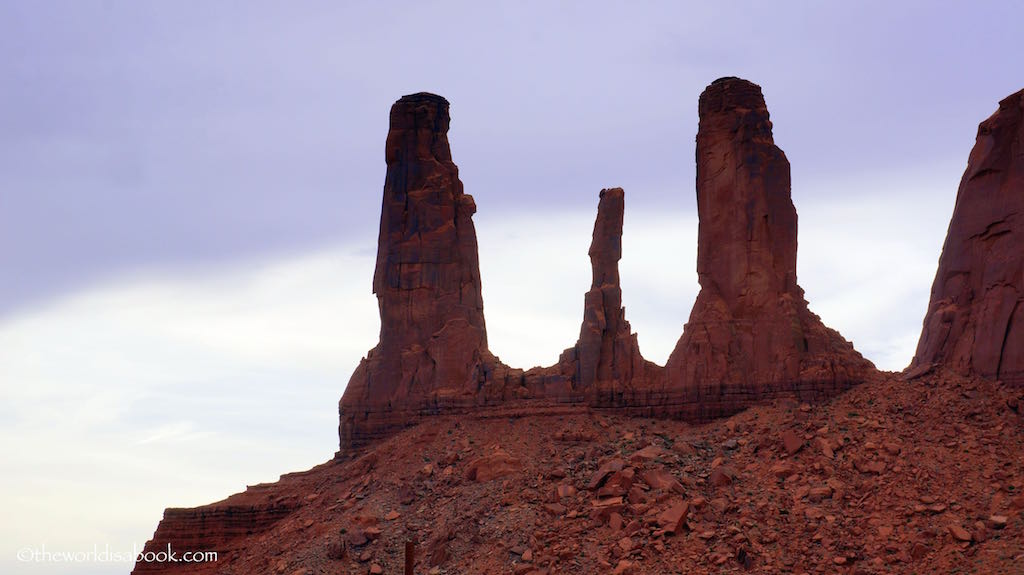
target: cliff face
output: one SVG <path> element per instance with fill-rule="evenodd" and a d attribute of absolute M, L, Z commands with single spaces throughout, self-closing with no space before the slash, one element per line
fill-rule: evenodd
<path fill-rule="evenodd" d="M 475 229 L 471 218 L 477 209 L 472 196 L 464 194 L 457 167 L 452 160 L 447 135 L 449 124 L 449 103 L 440 96 L 422 93 L 403 97 L 392 106 L 385 154 L 387 163 L 373 291 L 377 295 L 381 321 L 380 340 L 354 372 L 339 405 L 340 420 L 339 433 L 342 445 L 358 445 L 412 423 L 416 415 L 450 405 L 475 403 L 479 386 L 499 364 L 487 348 Z"/>
<path fill-rule="evenodd" d="M 932 288 L 930 300 L 916 354 L 908 372 L 913 377 L 941 365 L 963 375 L 972 374 L 1024 386 L 1024 220 L 1024 93 L 1023 89 L 1001 101 L 998 110 L 979 126 L 977 137 L 958 191 L 956 203 Z"/>
<path fill-rule="evenodd" d="M 759 86 L 737 78 L 719 78 L 700 95 L 697 143 L 697 199 L 699 220 L 697 269 L 701 289 L 683 334 L 666 365 L 666 375 L 672 386 L 680 388 L 700 419 L 736 412 L 761 398 L 790 392 L 808 398 L 828 396 L 863 380 L 875 369 L 845 340 L 809 310 L 796 276 L 797 216 L 790 194 L 790 165 L 784 153 L 774 144 L 771 121 Z"/>

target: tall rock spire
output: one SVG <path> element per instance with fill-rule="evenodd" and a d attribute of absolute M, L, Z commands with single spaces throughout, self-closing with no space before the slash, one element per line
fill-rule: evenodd
<path fill-rule="evenodd" d="M 792 393 L 809 397 L 829 395 L 862 380 L 873 366 L 834 330 L 829 329 L 810 311 L 796 280 L 797 215 L 790 196 L 790 165 L 784 153 L 774 144 L 771 123 L 760 86 L 738 78 L 719 78 L 699 96 L 699 129 L 697 137 L 698 275 L 701 290 L 682 336 L 665 366 L 670 387 L 680 389 L 696 407 L 698 418 L 712 417 L 738 410 L 756 400 L 779 393 Z"/>
<path fill-rule="evenodd" d="M 472 350 L 487 349 L 475 229 L 471 218 L 477 209 L 472 196 L 464 194 L 457 167 L 452 161 L 447 135 L 449 124 L 448 101 L 439 96 L 421 93 L 401 98 L 392 108 L 386 147 L 387 168 L 373 290 L 379 300 L 381 319 L 380 347 L 385 356 L 382 361 L 398 364 L 401 354 L 418 345 L 426 347 L 437 337 L 456 338 Z M 425 384 L 427 379 L 451 379 L 456 373 L 432 374 L 415 369 L 412 378 L 391 378 L 382 385 Z M 454 364 L 442 357 L 430 354 L 438 369 L 467 371 L 469 363 Z"/>
<path fill-rule="evenodd" d="M 584 316 L 577 345 L 564 353 L 561 363 L 568 366 L 576 390 L 585 393 L 593 403 L 600 405 L 608 403 L 625 388 L 633 387 L 653 378 L 657 367 L 642 359 L 637 339 L 625 317 L 618 265 L 622 255 L 622 238 L 624 211 L 624 191 L 620 188 L 602 189 L 589 254 L 592 266 L 592 284 L 584 299 Z"/>
<path fill-rule="evenodd" d="M 496 363 L 487 349 L 476 236 L 472 218 L 476 208 L 473 198 L 465 193 L 452 159 L 447 136 L 449 125 L 449 102 L 438 95 L 419 93 L 401 98 L 392 106 L 385 154 L 387 163 L 373 291 L 378 299 L 381 323 L 379 343 L 358 366 L 341 398 L 339 435 L 343 446 L 353 446 L 411 423 L 413 415 L 447 403 L 472 402 L 486 371 Z"/>
<path fill-rule="evenodd" d="M 1024 384 L 1024 89 L 1000 101 L 998 110 L 981 124 L 960 185 L 954 210 L 932 288 L 930 302 L 915 356 L 907 375 L 918 375 L 936 366 L 944 366 L 964 375 L 977 375 L 1019 385 Z"/>

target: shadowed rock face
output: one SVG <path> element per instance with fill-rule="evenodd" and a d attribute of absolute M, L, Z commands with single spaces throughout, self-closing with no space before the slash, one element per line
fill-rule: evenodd
<path fill-rule="evenodd" d="M 380 342 L 357 367 L 339 404 L 341 444 L 353 446 L 411 423 L 414 415 L 445 404 L 475 402 L 479 386 L 498 363 L 487 349 L 475 229 L 471 218 L 477 208 L 472 197 L 464 193 L 446 136 L 449 126 L 449 103 L 438 95 L 419 93 L 402 98 L 392 106 L 386 148 L 387 171 L 383 197 L 377 260 L 372 289 L 378 298 L 381 321 Z"/>
<path fill-rule="evenodd" d="M 819 317 L 810 312 L 796 279 L 797 215 L 790 196 L 790 165 L 784 153 L 774 144 L 770 119 L 759 85 L 736 78 L 722 78 L 709 85 L 700 97 L 697 143 L 697 198 L 699 221 L 697 270 L 701 289 L 683 334 L 666 365 L 666 376 L 673 388 L 680 386 L 688 401 L 696 404 L 696 417 L 705 418 L 732 413 L 761 398 L 791 392 L 806 398 L 825 397 L 864 380 L 874 367 L 836 332 L 822 325 Z"/>
<path fill-rule="evenodd" d="M 955 207 L 941 255 L 919 344 L 908 374 L 912 377 L 926 372 L 935 366 L 944 366 L 964 375 L 973 374 L 1024 386 L 1024 220 L 1024 93 L 1023 89 L 1001 101 L 998 110 L 979 126 L 978 134 L 959 188 Z"/>

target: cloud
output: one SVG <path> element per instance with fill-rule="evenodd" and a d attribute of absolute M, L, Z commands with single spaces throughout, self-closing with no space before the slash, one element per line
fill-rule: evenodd
<path fill-rule="evenodd" d="M 349 374 L 375 340 L 377 332 L 376 304 L 368 287 L 374 261 L 362 246 L 342 246 L 269 262 L 250 262 L 219 269 L 172 270 L 123 278 L 0 323 L 0 357 L 4 384 L 0 391 L 0 436 L 4 436 L 0 468 L 0 501 L 11 520 L 0 527 L 0 571 L 17 572 L 27 567 L 13 562 L 17 548 L 46 544 L 50 550 L 89 550 L 94 543 L 122 551 L 149 538 L 165 506 L 195 506 L 222 498 L 252 483 L 275 480 L 281 473 L 310 467 L 330 457 L 336 448 L 337 402 Z M 41 572 L 107 572 L 110 565 L 37 565 Z"/>

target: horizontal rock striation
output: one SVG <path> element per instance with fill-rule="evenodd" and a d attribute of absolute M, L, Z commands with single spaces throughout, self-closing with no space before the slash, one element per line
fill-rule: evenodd
<path fill-rule="evenodd" d="M 170 508 L 165 510 L 163 518 L 152 538 L 143 548 L 143 553 L 162 559 L 159 554 L 170 550 L 179 556 L 186 552 L 212 551 L 225 558 L 239 548 L 245 545 L 249 537 L 268 531 L 299 508 L 300 500 L 297 496 L 278 498 L 268 490 L 265 497 L 258 497 L 249 491 L 234 496 L 222 502 L 195 508 Z M 141 561 L 136 564 L 133 575 L 173 572 L 204 573 L 217 571 L 217 561 L 184 564 L 161 560 L 157 561 Z"/>
<path fill-rule="evenodd" d="M 956 203 L 932 288 L 930 300 L 916 354 L 907 372 L 912 378 L 940 365 L 961 374 L 1002 380 L 1013 385 L 1024 385 L 1024 227 L 1024 94 L 1023 90 L 1001 100 L 998 111 L 979 125 L 977 137 L 958 191 Z"/>

